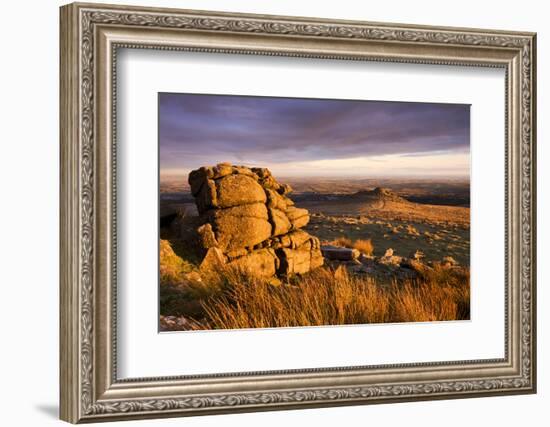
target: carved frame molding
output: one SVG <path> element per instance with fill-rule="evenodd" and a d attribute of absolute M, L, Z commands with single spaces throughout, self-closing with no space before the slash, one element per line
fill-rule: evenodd
<path fill-rule="evenodd" d="M 535 34 L 327 20 L 84 4 L 72 4 L 61 8 L 61 418 L 73 422 L 305 407 L 474 396 L 504 393 L 533 393 L 536 384 L 535 292 Z M 116 248 L 116 234 L 106 235 L 116 221 L 116 211 L 113 207 L 116 191 L 112 176 L 116 168 L 116 155 L 112 149 L 116 126 L 116 50 L 122 47 L 291 56 L 339 59 L 504 67 L 507 72 L 507 206 L 507 262 L 510 266 L 507 302 L 506 357 L 501 360 L 450 362 L 372 367 L 337 368 L 206 376 L 118 381 L 116 375 L 116 286 L 105 287 L 101 277 L 116 276 L 116 259 L 108 261 Z M 185 388 L 187 383 L 199 384 L 211 386 L 211 391 L 197 393 Z M 275 379 L 272 387 L 250 385 L 271 374 Z M 349 374 L 349 385 L 334 379 Z M 181 37 L 192 37 L 183 43 L 174 41 Z M 292 380 L 293 385 L 284 387 L 285 380 Z M 264 38 L 271 47 L 262 46 Z M 153 35 L 153 41 L 142 42 Z"/>

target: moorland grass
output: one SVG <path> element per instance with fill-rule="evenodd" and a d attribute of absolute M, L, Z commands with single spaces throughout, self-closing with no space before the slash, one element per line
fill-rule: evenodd
<path fill-rule="evenodd" d="M 166 315 L 184 316 L 193 321 L 196 329 L 224 329 L 335 325 L 352 324 L 437 321 L 469 319 L 470 311 L 469 268 L 447 268 L 437 264 L 431 269 L 422 264 L 417 270 L 418 278 L 409 280 L 393 281 L 389 284 L 378 282 L 374 276 L 352 274 L 343 265 L 335 269 L 327 266 L 321 267 L 302 276 L 293 277 L 289 284 L 274 286 L 263 279 L 255 277 L 237 269 L 227 268 L 214 272 L 198 274 L 196 267 L 176 255 L 167 241 L 161 241 L 161 286 L 160 290 L 161 314 Z M 358 240 L 354 242 L 343 242 L 366 253 L 372 250 L 370 242 Z"/>
<path fill-rule="evenodd" d="M 237 271 L 226 271 L 219 275 L 216 287 L 220 290 L 201 302 L 204 313 L 202 324 L 214 329 L 256 328 L 381 323 L 459 320 L 469 319 L 469 273 L 450 269 L 436 268 L 423 274 L 418 279 L 384 285 L 379 285 L 373 277 L 352 275 L 343 266 L 333 270 L 327 267 L 321 267 L 300 278 L 298 286 L 272 286 L 259 279 L 247 276 Z"/>

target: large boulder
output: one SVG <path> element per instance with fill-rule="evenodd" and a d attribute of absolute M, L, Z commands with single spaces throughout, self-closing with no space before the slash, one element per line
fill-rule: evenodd
<path fill-rule="evenodd" d="M 308 211 L 305 209 L 298 208 L 293 206 L 288 206 L 286 212 L 288 217 L 291 222 L 294 229 L 302 228 L 308 224 L 310 219 Z"/>
<path fill-rule="evenodd" d="M 271 249 L 262 249 L 253 251 L 231 261 L 228 265 L 235 267 L 248 274 L 258 277 L 268 278 L 275 275 L 279 266 L 279 260 L 275 253 L 275 251 Z"/>
<path fill-rule="evenodd" d="M 217 191 L 215 183 L 213 180 L 207 179 L 197 191 L 198 192 L 194 195 L 195 201 L 199 214 L 203 213 L 210 209 L 218 207 L 217 198 Z"/>
<path fill-rule="evenodd" d="M 207 211 L 204 215 L 207 221 L 212 226 L 219 248 L 224 251 L 230 251 L 242 248 L 251 248 L 269 238 L 272 234 L 272 226 L 269 220 L 267 208 L 263 203 L 255 203 L 223 209 L 214 209 Z"/>
<path fill-rule="evenodd" d="M 269 188 L 265 188 L 265 192 L 267 196 L 267 203 L 268 207 L 280 210 L 284 212 L 286 211 L 289 204 L 290 199 L 281 195 L 275 191 Z"/>
<path fill-rule="evenodd" d="M 330 245 L 326 245 L 321 247 L 322 254 L 328 259 L 332 260 L 345 261 L 351 261 L 359 258 L 361 252 L 357 250 L 358 249 L 342 247 Z"/>
<path fill-rule="evenodd" d="M 266 195 L 264 190 L 258 182 L 249 176 L 240 174 L 232 174 L 224 177 L 216 181 L 217 195 L 217 207 L 224 208 L 248 204 L 255 203 L 266 203 Z"/>
<path fill-rule="evenodd" d="M 310 270 L 311 252 L 307 250 L 298 250 L 287 248 L 283 248 L 279 250 L 279 255 L 281 262 L 279 272 L 281 276 L 290 276 L 296 274 L 302 274 L 307 272 Z"/>
<path fill-rule="evenodd" d="M 278 250 L 280 261 L 279 274 L 282 276 L 291 276 L 297 274 L 302 274 L 321 266 L 324 262 L 323 256 L 318 247 L 314 249 L 311 239 L 305 242 L 300 246 L 294 249 L 292 248 L 282 248 Z"/>
<path fill-rule="evenodd" d="M 218 247 L 218 243 L 214 232 L 210 223 L 206 223 L 197 228 L 197 230 L 199 237 L 199 242 L 201 246 L 205 249 L 213 248 L 214 247 Z"/>
<path fill-rule="evenodd" d="M 201 220 L 202 225 L 198 227 L 199 243 L 206 256 L 204 262 L 209 269 L 214 265 L 232 265 L 249 273 L 264 277 L 278 276 L 282 277 L 305 273 L 324 264 L 319 239 L 300 229 L 309 223 L 309 214 L 307 210 L 296 207 L 287 195 L 291 190 L 290 186 L 278 182 L 268 169 L 237 166 L 226 163 L 221 163 L 215 166 L 205 166 L 193 171 L 189 175 L 189 182 Z"/>
<path fill-rule="evenodd" d="M 287 216 L 284 211 L 277 209 L 273 208 L 269 208 L 269 212 L 270 220 L 273 226 L 272 235 L 275 236 L 283 235 L 289 232 L 292 228 L 292 224 Z"/>
<path fill-rule="evenodd" d="M 231 168 L 228 173 L 227 167 L 217 169 L 209 168 L 202 168 L 190 174 L 189 181 L 196 202 L 197 208 L 200 214 L 215 208 L 225 208 L 254 203 L 265 203 L 267 198 L 265 191 L 258 181 L 249 175 L 239 173 L 233 174 Z"/>

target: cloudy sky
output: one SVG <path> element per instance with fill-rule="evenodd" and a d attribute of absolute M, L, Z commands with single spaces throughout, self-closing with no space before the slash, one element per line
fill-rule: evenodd
<path fill-rule="evenodd" d="M 192 169 L 225 161 L 242 165 L 269 167 L 277 176 L 372 177 L 408 176 L 412 177 L 433 176 L 461 177 L 469 175 L 470 131 L 470 105 L 282 98 L 181 94 L 160 93 L 159 98 L 159 133 L 161 174 L 186 174 Z"/>

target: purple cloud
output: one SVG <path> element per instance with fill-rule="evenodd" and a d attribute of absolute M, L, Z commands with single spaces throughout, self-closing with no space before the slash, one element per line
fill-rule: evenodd
<path fill-rule="evenodd" d="M 281 163 L 369 156 L 378 156 L 388 154 L 414 155 L 436 153 L 468 153 L 470 143 L 470 105 L 449 104 L 340 100 L 231 96 L 161 93 L 159 97 L 159 136 L 161 169 L 189 169 L 222 161 L 249 163 Z"/>

